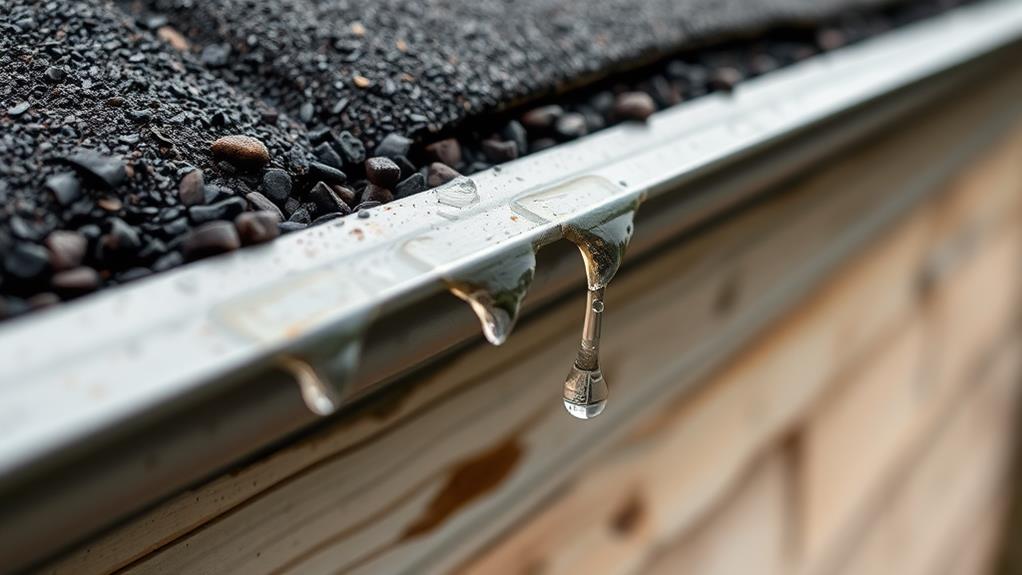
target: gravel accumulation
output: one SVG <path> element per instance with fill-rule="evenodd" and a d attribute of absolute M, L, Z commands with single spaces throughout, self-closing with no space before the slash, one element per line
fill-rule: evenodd
<path fill-rule="evenodd" d="M 870 0 L 667 1 L 614 0 L 593 4 L 560 0 L 411 2 L 402 0 L 350 3 L 343 0 L 220 1 L 144 0 L 115 5 L 102 0 L 11 0 L 0 13 L 0 320 L 171 268 L 185 262 L 272 240 L 277 235 L 354 213 L 366 218 L 371 208 L 624 121 L 643 121 L 656 111 L 714 90 L 728 90 L 743 80 L 945 9 L 955 2 L 922 0 L 877 8 Z M 748 38 L 681 53 L 682 48 L 741 33 Z"/>

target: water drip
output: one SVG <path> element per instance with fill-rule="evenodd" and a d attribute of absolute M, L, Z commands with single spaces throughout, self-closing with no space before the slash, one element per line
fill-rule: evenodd
<path fill-rule="evenodd" d="M 516 322 L 521 305 L 535 274 L 536 260 L 534 251 L 530 247 L 476 269 L 458 275 L 459 279 L 448 280 L 448 287 L 454 295 L 467 302 L 480 321 L 483 332 L 488 341 L 494 345 L 500 345 L 505 342 Z"/>

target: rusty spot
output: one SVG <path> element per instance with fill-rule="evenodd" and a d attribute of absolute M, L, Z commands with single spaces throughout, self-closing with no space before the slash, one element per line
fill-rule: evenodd
<path fill-rule="evenodd" d="M 633 494 L 627 498 L 622 506 L 615 512 L 611 518 L 610 525 L 613 531 L 619 535 L 627 535 L 635 531 L 640 525 L 645 514 L 645 507 L 641 497 L 636 494 Z"/>
<path fill-rule="evenodd" d="M 500 485 L 510 474 L 522 457 L 523 449 L 515 436 L 503 443 L 460 462 L 450 473 L 445 484 L 420 517 L 409 526 L 400 538 L 404 540 L 422 535 L 431 531 L 439 526 L 456 512 Z"/>

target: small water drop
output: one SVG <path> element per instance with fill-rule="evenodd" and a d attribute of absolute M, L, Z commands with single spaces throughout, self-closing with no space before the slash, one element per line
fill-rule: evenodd
<path fill-rule="evenodd" d="M 458 279 L 451 279 L 447 282 L 450 292 L 468 303 L 479 319 L 485 338 L 494 345 L 500 345 L 504 343 L 515 325 L 521 305 L 535 274 L 536 262 L 534 250 L 530 246 L 511 255 L 477 268 L 458 274 Z"/>
<path fill-rule="evenodd" d="M 295 378 L 300 390 L 303 400 L 310 411 L 317 415 L 324 416 L 334 413 L 340 405 L 340 398 L 334 387 L 325 382 L 309 363 L 292 357 L 283 357 L 278 359 L 278 364 Z"/>

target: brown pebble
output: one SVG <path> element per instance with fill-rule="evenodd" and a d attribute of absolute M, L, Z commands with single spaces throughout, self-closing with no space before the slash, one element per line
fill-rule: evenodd
<path fill-rule="evenodd" d="M 353 78 L 353 82 L 356 87 L 363 89 L 370 87 L 372 83 L 369 79 L 363 76 L 359 75 L 355 75 Z"/>
<path fill-rule="evenodd" d="M 429 188 L 435 188 L 451 181 L 461 176 L 458 172 L 446 165 L 438 162 L 433 162 L 428 169 L 427 184 Z"/>
<path fill-rule="evenodd" d="M 424 151 L 427 158 L 431 161 L 439 162 L 456 169 L 462 160 L 462 151 L 459 143 L 455 138 L 450 138 L 435 142 L 424 147 Z"/>
<path fill-rule="evenodd" d="M 59 272 L 52 277 L 51 282 L 53 289 L 59 293 L 66 295 L 77 295 L 92 292 L 99 288 L 101 281 L 100 275 L 95 269 L 85 266 L 80 266 L 68 270 Z"/>
<path fill-rule="evenodd" d="M 157 31 L 157 36 L 177 51 L 185 53 L 189 52 L 191 47 L 186 38 L 175 29 L 169 26 L 162 26 Z"/>
<path fill-rule="evenodd" d="M 205 204 L 204 183 L 203 171 L 196 169 L 185 174 L 181 179 L 179 183 L 178 192 L 179 199 L 183 206 L 189 206 Z"/>
<path fill-rule="evenodd" d="M 710 81 L 710 85 L 715 89 L 730 92 L 743 80 L 743 76 L 741 72 L 735 68 L 726 66 L 717 69 L 711 74 Z"/>
<path fill-rule="evenodd" d="M 564 109 L 557 105 L 549 105 L 533 109 L 523 115 L 520 119 L 521 124 L 530 131 L 540 131 L 547 130 L 553 127 L 556 122 L 564 113 Z"/>
<path fill-rule="evenodd" d="M 267 242 L 279 236 L 278 217 L 271 211 L 256 211 L 242 213 L 235 219 L 234 223 L 241 241 L 245 245 L 253 245 Z"/>
<path fill-rule="evenodd" d="M 501 163 L 517 159 L 519 154 L 517 144 L 513 141 L 503 141 L 490 139 L 483 141 L 481 145 L 485 156 L 492 162 L 497 163 Z"/>
<path fill-rule="evenodd" d="M 28 298 L 26 301 L 30 308 L 37 310 L 47 308 L 58 305 L 60 302 L 60 298 L 54 293 L 45 292 L 37 294 Z"/>
<path fill-rule="evenodd" d="M 102 209 L 108 212 L 119 212 L 123 207 L 123 203 L 119 199 L 110 197 L 104 197 L 97 200 L 97 205 Z"/>
<path fill-rule="evenodd" d="M 621 120 L 644 121 L 656 111 L 656 106 L 651 96 L 644 92 L 635 91 L 633 92 L 626 92 L 618 95 L 615 101 L 614 108 L 614 113 L 615 117 Z"/>
<path fill-rule="evenodd" d="M 257 192 L 250 192 L 245 196 L 249 204 L 254 210 L 266 212 L 274 214 L 278 219 L 278 221 L 284 221 L 284 217 L 279 207 L 261 193 Z"/>
<path fill-rule="evenodd" d="M 353 190 L 345 186 L 338 185 L 334 185 L 330 187 L 338 197 L 346 204 L 350 207 L 356 205 L 357 201 L 357 193 Z"/>
<path fill-rule="evenodd" d="M 49 251 L 50 263 L 54 271 L 68 270 L 77 266 L 82 262 L 89 243 L 83 234 L 72 231 L 58 230 L 49 234 L 44 242 Z"/>
<path fill-rule="evenodd" d="M 265 145 L 259 140 L 252 137 L 240 135 L 232 135 L 220 138 L 211 144 L 211 151 L 215 157 L 226 160 L 237 166 L 242 167 L 256 168 L 264 166 L 269 162 L 269 153 Z"/>
<path fill-rule="evenodd" d="M 239 236 L 235 227 L 231 222 L 221 221 L 214 221 L 202 225 L 192 230 L 185 238 L 182 243 L 182 253 L 188 260 L 194 260 L 238 249 L 241 245 Z"/>
<path fill-rule="evenodd" d="M 392 188 L 400 181 L 401 169 L 393 160 L 385 157 L 374 157 L 366 160 L 365 164 L 366 178 L 372 183 L 385 188 Z"/>
<path fill-rule="evenodd" d="M 388 189 L 375 184 L 369 183 L 363 192 L 361 200 L 362 202 L 373 201 L 381 203 L 381 204 L 393 201 L 394 197 L 392 192 Z"/>

